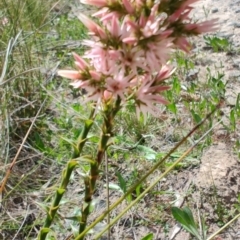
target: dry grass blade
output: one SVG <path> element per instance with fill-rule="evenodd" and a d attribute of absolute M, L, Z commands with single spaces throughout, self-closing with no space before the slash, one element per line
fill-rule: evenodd
<path fill-rule="evenodd" d="M 110 206 L 108 210 L 107 210 L 101 215 L 92 223 L 80 234 L 74 239 L 76 240 L 81 239 L 82 235 L 83 236 L 89 231 L 99 222 L 102 220 L 115 208 L 131 193 L 135 190 L 137 186 L 153 173 L 165 160 L 171 156 L 171 154 L 175 152 L 189 137 L 207 121 L 214 113 L 217 110 L 222 107 L 222 102 L 220 101 L 212 111 L 206 115 L 206 117 L 200 122 L 180 141 L 172 148 L 169 152 L 148 171 L 140 180 L 136 183 L 120 198 L 115 203 Z"/>
<path fill-rule="evenodd" d="M 8 62 L 8 58 L 11 53 L 13 48 L 17 41 L 17 40 L 19 37 L 21 33 L 21 30 L 14 39 L 12 38 L 9 40 L 8 45 L 6 52 L 5 59 L 3 66 L 1 75 L 0 80 L 0 85 L 4 84 L 3 83 L 3 80 L 7 71 Z"/>
<path fill-rule="evenodd" d="M 213 234 L 208 238 L 206 239 L 209 240 L 216 238 L 215 237 L 225 229 L 231 224 L 235 221 L 240 217 L 240 213 L 237 215 L 231 220 L 221 228 Z"/>
<path fill-rule="evenodd" d="M 110 227 L 116 223 L 123 215 L 147 194 L 154 186 L 170 172 L 174 169 L 174 167 L 182 161 L 198 144 L 220 123 L 219 121 L 216 125 L 211 128 L 192 146 L 186 151 L 182 155 L 178 160 L 177 160 L 162 174 L 144 191 L 133 201 L 116 217 L 112 220 L 110 224 L 109 224 L 98 234 L 92 239 L 96 240 L 94 239 L 99 239 L 106 231 L 110 229 Z"/>
<path fill-rule="evenodd" d="M 43 107 L 46 101 L 46 98 L 41 105 L 37 113 L 33 119 L 33 120 L 27 132 L 24 137 L 20 146 L 10 166 L 7 170 L 6 174 L 1 183 L 0 188 L 0 193 L 1 195 L 5 187 L 7 181 L 15 164 L 22 149 L 32 129 Z"/>

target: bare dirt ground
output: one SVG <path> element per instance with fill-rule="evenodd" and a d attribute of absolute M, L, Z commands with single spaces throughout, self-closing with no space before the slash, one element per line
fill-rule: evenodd
<path fill-rule="evenodd" d="M 181 183 L 190 181 L 194 190 L 192 196 L 201 212 L 204 213 L 210 226 L 209 233 L 212 233 L 220 228 L 213 220 L 216 213 L 216 205 L 218 204 L 214 196 L 215 195 L 221 199 L 223 205 L 227 208 L 236 202 L 236 198 L 240 192 L 240 164 L 239 160 L 233 152 L 232 148 L 232 144 L 235 140 L 240 138 L 240 134 L 239 123 L 237 132 L 231 136 L 226 134 L 225 130 L 220 128 L 214 131 L 214 143 L 204 151 L 199 168 L 181 173 L 174 179 L 178 181 L 177 187 L 174 183 L 173 189 L 182 189 Z M 206 70 L 205 65 L 214 70 L 221 69 L 225 75 L 226 82 L 228 80 L 226 95 L 226 106 L 221 110 L 227 115 L 236 102 L 237 95 L 240 93 L 240 56 L 233 50 L 232 54 L 220 53 L 214 53 L 207 51 L 202 51 L 199 57 L 201 64 L 198 70 L 198 76 L 203 82 L 206 77 Z M 240 47 L 240 1 L 228 1 L 206 0 L 198 3 L 198 7 L 196 13 L 196 18 L 199 19 L 209 14 L 209 18 L 218 18 L 220 27 L 216 35 L 220 37 L 224 37 L 229 39 L 235 49 Z M 240 218 L 228 230 L 221 234 L 215 239 L 231 240 L 240 239 Z M 182 231 L 172 239 L 181 240 L 190 239 L 189 235 Z M 201 49 L 203 46 L 203 41 L 196 42 L 196 48 Z M 224 124 L 228 124 L 227 118 L 223 118 Z M 161 236 L 159 239 L 168 239 Z"/>

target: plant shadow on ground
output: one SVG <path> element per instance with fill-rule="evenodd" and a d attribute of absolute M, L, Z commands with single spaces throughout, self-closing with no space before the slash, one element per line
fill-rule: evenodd
<path fill-rule="evenodd" d="M 235 180 L 240 177 L 239 163 L 235 155 L 239 155 L 240 119 L 239 80 L 234 77 L 229 78 L 224 74 L 226 66 L 219 65 L 218 59 L 224 55 L 223 59 L 229 59 L 230 45 L 226 40 L 213 36 L 206 36 L 200 44 L 203 49 L 187 57 L 179 53 L 172 58 L 179 69 L 171 80 L 172 90 L 166 93 L 166 98 L 172 103 L 165 108 L 159 109 L 158 117 L 137 121 L 131 106 L 127 107 L 126 111 L 117 117 L 115 131 L 117 136 L 108 152 L 108 174 L 103 164 L 100 182 L 105 184 L 107 175 L 110 183 L 110 203 L 112 203 L 157 161 L 163 157 L 193 126 L 204 118 L 222 98 L 225 103 L 222 108 L 175 153 L 146 181 L 139 186 L 125 202 L 111 213 L 111 217 L 115 216 L 143 191 L 147 186 L 190 146 L 221 119 L 221 124 L 217 126 L 197 148 L 164 179 L 133 209 L 126 214 L 111 231 L 112 239 L 140 239 L 148 232 L 152 232 L 157 240 L 171 237 L 175 223 L 171 215 L 171 206 L 190 206 L 196 217 L 198 208 L 205 218 L 211 233 L 239 212 L 239 183 Z M 86 37 L 86 31 L 73 15 L 70 7 L 62 2 L 55 6 L 56 1 L 51 1 L 41 9 L 38 1 L 26 1 L 26 6 L 21 5 L 21 0 L 15 6 L 11 0 L 2 2 L 3 15 L 12 23 L 0 28 L 2 32 L 1 50 L 6 49 L 11 37 L 18 36 L 8 60 L 8 67 L 4 80 L 13 79 L 2 86 L 1 93 L 1 137 L 6 140 L 1 146 L 1 178 L 2 178 L 42 102 L 46 99 L 46 103 L 24 148 L 12 172 L 6 187 L 1 204 L 2 217 L 0 221 L 1 228 L 0 239 L 34 239 L 42 223 L 45 212 L 41 209 L 48 204 L 58 183 L 62 168 L 71 156 L 71 140 L 75 139 L 81 130 L 81 126 L 90 106 L 82 105 L 82 93 L 78 93 L 68 87 L 68 82 L 58 78 L 55 74 L 57 68 L 72 64 L 70 52 L 75 51 L 81 54 L 82 48 L 80 40 Z M 77 226 L 76 217 L 79 213 L 79 207 L 84 191 L 81 177 L 77 170 L 73 175 L 68 191 L 61 204 L 61 209 L 52 230 L 52 236 L 56 235 L 58 239 L 65 239 Z M 107 189 L 101 183 L 95 194 L 96 206 L 90 218 L 90 222 L 107 208 Z M 89 154 L 99 138 L 94 134 L 99 128 L 101 121 L 96 119 L 90 142 L 85 151 Z M 201 178 L 206 172 L 203 165 L 213 167 L 206 159 L 211 157 L 217 167 L 215 171 L 210 171 L 210 182 L 204 182 Z M 229 165 L 225 165 L 225 169 L 219 168 L 222 162 L 214 156 L 224 156 Z M 230 228 L 222 236 L 225 240 L 233 232 Z M 93 231 L 98 231 L 103 227 L 99 224 Z M 180 240 L 190 238 L 186 234 L 185 237 L 175 238 Z M 88 172 L 88 165 L 83 165 L 84 170 Z M 6 59 L 1 55 L 2 66 Z"/>

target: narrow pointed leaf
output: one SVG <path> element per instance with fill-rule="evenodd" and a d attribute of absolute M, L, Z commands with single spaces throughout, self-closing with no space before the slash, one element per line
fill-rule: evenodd
<path fill-rule="evenodd" d="M 176 207 L 172 207 L 172 212 L 173 216 L 183 227 L 184 228 L 193 235 L 199 239 L 201 239 L 200 235 L 198 231 L 198 229 L 194 221 L 194 219 L 191 210 L 187 207 L 183 208 L 183 210 L 180 210 L 182 209 Z"/>
<path fill-rule="evenodd" d="M 144 237 L 140 240 L 153 240 L 153 233 L 150 233 L 148 234 Z"/>

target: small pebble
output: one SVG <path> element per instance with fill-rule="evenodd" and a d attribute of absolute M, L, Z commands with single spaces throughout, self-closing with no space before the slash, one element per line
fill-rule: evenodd
<path fill-rule="evenodd" d="M 215 8 L 211 10 L 211 13 L 215 13 L 219 11 L 218 8 Z"/>
<path fill-rule="evenodd" d="M 240 22 L 235 22 L 234 25 L 234 27 L 239 28 L 240 28 Z"/>

